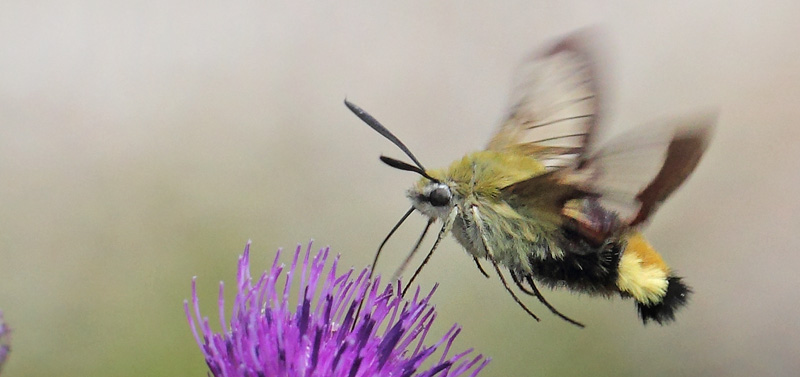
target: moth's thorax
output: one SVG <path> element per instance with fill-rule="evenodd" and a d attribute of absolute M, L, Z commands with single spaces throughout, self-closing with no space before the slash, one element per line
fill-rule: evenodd
<path fill-rule="evenodd" d="M 430 176 L 439 182 L 435 182 L 423 177 L 406 193 L 415 208 L 428 217 L 439 219 L 446 219 L 454 207 L 458 207 L 458 213 L 452 225 L 452 232 L 458 242 L 472 255 L 479 258 L 487 258 L 486 251 L 482 244 L 471 207 L 475 206 L 487 228 L 483 230 L 493 244 L 497 260 L 507 266 L 513 266 L 518 270 L 529 270 L 528 263 L 522 256 L 531 253 L 539 255 L 560 253 L 556 246 L 551 244 L 546 235 L 554 230 L 547 227 L 548 222 L 541 222 L 537 220 L 540 214 L 528 211 L 520 212 L 503 198 L 502 189 L 512 184 L 545 173 L 545 168 L 541 163 L 525 155 L 511 152 L 483 151 L 469 154 L 451 164 L 447 169 L 426 171 Z M 437 190 L 447 192 L 451 199 L 444 205 L 432 205 L 431 195 Z"/>
<path fill-rule="evenodd" d="M 408 191 L 407 195 L 416 209 L 429 217 L 438 218 L 445 218 L 456 205 L 463 207 L 465 202 L 475 203 L 480 202 L 490 203 L 498 201 L 502 188 L 519 181 L 544 173 L 545 169 L 541 163 L 521 153 L 489 151 L 480 151 L 469 154 L 454 162 L 447 169 L 433 170 L 426 172 L 432 177 L 440 182 L 435 182 L 423 177 Z M 440 201 L 432 200 L 431 194 L 436 193 L 441 199 L 444 190 L 451 199 L 445 205 Z"/>
<path fill-rule="evenodd" d="M 520 181 L 544 173 L 543 165 L 531 157 L 517 153 L 490 151 L 480 151 L 469 154 L 453 163 L 443 172 L 444 180 L 455 182 L 457 191 L 464 196 L 475 195 L 487 197 L 496 197 L 502 188 Z"/>
<path fill-rule="evenodd" d="M 487 198 L 496 198 L 499 194 L 501 189 L 509 185 L 545 172 L 544 166 L 538 161 L 521 153 L 490 151 L 480 151 L 469 154 L 454 162 L 446 169 L 428 171 L 427 173 L 451 190 L 454 198 L 468 198 L 472 197 Z M 412 198 L 427 194 L 426 190 L 430 191 L 435 183 L 426 178 L 421 178 L 409 191 L 408 196 Z"/>

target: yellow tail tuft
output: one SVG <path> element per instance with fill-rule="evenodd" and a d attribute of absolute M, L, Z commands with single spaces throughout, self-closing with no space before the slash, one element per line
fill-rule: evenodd
<path fill-rule="evenodd" d="M 662 301 L 667 291 L 670 269 L 659 255 L 640 233 L 634 232 L 629 238 L 619 263 L 618 276 L 616 284 L 621 291 L 629 294 L 638 302 L 648 306 L 658 304 Z"/>
<path fill-rule="evenodd" d="M 618 267 L 618 277 L 616 285 L 620 291 L 631 296 L 635 299 L 639 315 L 645 324 L 651 321 L 663 324 L 674 320 L 675 312 L 686 304 L 692 291 L 690 287 L 683 283 L 681 278 L 673 275 L 670 269 L 659 255 L 640 233 L 634 232 L 629 237 Z"/>

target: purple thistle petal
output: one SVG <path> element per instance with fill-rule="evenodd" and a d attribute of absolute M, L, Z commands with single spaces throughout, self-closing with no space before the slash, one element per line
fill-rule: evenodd
<path fill-rule="evenodd" d="M 448 354 L 460 329 L 456 324 L 440 339 L 432 345 L 424 347 L 425 339 L 436 316 L 430 301 L 436 286 L 426 296 L 417 288 L 411 299 L 402 299 L 400 283 L 381 287 L 379 276 L 370 281 L 367 268 L 354 277 L 352 269 L 337 276 L 338 256 L 334 258 L 331 267 L 325 271 L 330 250 L 324 248 L 312 256 L 310 243 L 301 257 L 303 247 L 297 246 L 289 268 L 284 268 L 276 255 L 271 267 L 253 283 L 250 273 L 250 245 L 249 241 L 238 263 L 236 295 L 229 323 L 224 312 L 224 285 L 220 283 L 218 303 L 219 317 L 223 330 L 217 334 L 211 331 L 208 318 L 201 316 L 195 278 L 192 282 L 191 308 L 189 301 L 184 301 L 184 310 L 193 335 L 213 376 L 328 377 L 365 377 L 378 376 L 453 377 L 469 374 L 474 377 L 486 366 L 489 360 L 481 355 L 470 357 L 472 349 L 452 356 Z M 294 278 L 299 273 L 298 299 L 295 311 L 289 311 L 289 300 Z M 438 361 L 429 357 L 441 351 Z M 284 280 L 284 287 L 276 286 L 279 280 Z M 421 369 L 423 363 L 432 365 Z"/>
<path fill-rule="evenodd" d="M 10 334 L 11 330 L 9 328 L 6 324 L 4 320 L 3 312 L 0 310 L 0 372 L 3 366 L 7 359 L 10 352 Z"/>
<path fill-rule="evenodd" d="M 225 318 L 224 291 L 224 282 L 220 282 L 219 287 L 218 299 L 218 303 L 220 323 L 221 328 L 225 328 L 226 326 Z"/>

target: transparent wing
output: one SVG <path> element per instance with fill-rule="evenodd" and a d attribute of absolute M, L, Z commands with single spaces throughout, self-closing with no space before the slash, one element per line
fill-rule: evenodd
<path fill-rule="evenodd" d="M 510 112 L 488 144 L 487 149 L 500 151 L 514 149 L 542 161 L 550 170 L 575 164 L 583 156 L 597 125 L 600 105 L 599 85 L 596 70 L 596 56 L 589 51 L 594 43 L 591 31 L 584 31 L 568 36 L 547 49 L 534 54 L 522 64 L 518 72 Z"/>
<path fill-rule="evenodd" d="M 709 141 L 716 117 L 712 115 L 698 115 L 677 120 L 626 135 L 615 140 L 607 146 L 590 155 L 574 166 L 557 170 L 509 185 L 501 190 L 504 199 L 517 205 L 527 206 L 561 215 L 563 219 L 568 220 L 583 235 L 599 241 L 621 228 L 639 225 L 648 219 L 663 201 L 681 185 L 696 167 Z"/>
<path fill-rule="evenodd" d="M 582 191 L 592 193 L 602 208 L 616 214 L 624 225 L 634 226 L 646 221 L 655 211 L 688 177 L 696 167 L 710 139 L 716 116 L 711 114 L 702 114 L 674 120 L 621 137 L 587 158 L 573 168 L 563 169 L 553 173 L 554 177 L 559 183 L 578 188 Z"/>

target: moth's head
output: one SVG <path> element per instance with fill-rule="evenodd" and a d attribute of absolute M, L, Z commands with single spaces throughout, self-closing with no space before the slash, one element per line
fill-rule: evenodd
<path fill-rule="evenodd" d="M 439 180 L 433 180 L 423 177 L 407 192 L 407 196 L 411 201 L 414 208 L 429 217 L 434 218 L 446 218 L 449 213 L 455 204 L 453 191 L 447 183 Z"/>

